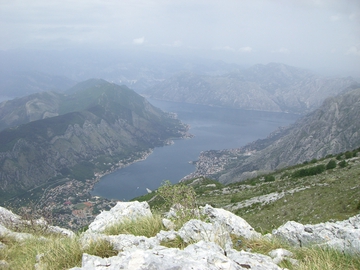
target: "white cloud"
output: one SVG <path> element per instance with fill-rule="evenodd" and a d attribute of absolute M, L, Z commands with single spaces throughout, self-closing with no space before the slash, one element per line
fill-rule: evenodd
<path fill-rule="evenodd" d="M 174 47 L 178 47 L 182 46 L 182 41 L 180 40 L 175 40 L 172 44 L 171 46 Z"/>
<path fill-rule="evenodd" d="M 157 0 L 137 0 L 129 1 L 107 0 L 80 0 L 76 1 L 64 0 L 34 0 L 30 1 L 18 0 L 0 1 L 0 49 L 6 50 L 14 48 L 68 48 L 81 46 L 99 48 L 118 48 L 119 43 L 124 46 L 135 45 L 139 50 L 145 47 L 160 51 L 166 48 L 168 53 L 177 53 L 181 51 L 241 63 L 246 59 L 251 63 L 278 61 L 284 56 L 291 65 L 334 66 L 349 69 L 349 61 L 355 61 L 358 57 L 351 59 L 345 53 L 357 55 L 358 51 L 354 44 L 359 44 L 360 30 L 360 0 L 255 0 L 249 1 L 229 0 L 225 1 L 211 0 L 185 0 L 179 1 Z M 336 53 L 331 53 L 332 49 L 336 49 Z"/>
<path fill-rule="evenodd" d="M 334 22 L 337 21 L 338 21 L 342 18 L 338 15 L 332 15 L 331 17 L 330 15 L 330 20 Z"/>
<path fill-rule="evenodd" d="M 239 49 L 239 51 L 245 53 L 249 53 L 253 51 L 253 48 L 248 46 L 244 47 L 243 47 Z"/>
<path fill-rule="evenodd" d="M 272 53 L 275 53 L 288 54 L 290 53 L 289 49 L 285 48 L 286 47 L 282 47 L 277 50 L 272 51 Z"/>
<path fill-rule="evenodd" d="M 133 39 L 133 44 L 138 45 L 140 45 L 144 43 L 145 41 L 145 37 L 139 37 L 141 38 L 137 38 Z"/>
<path fill-rule="evenodd" d="M 353 46 L 349 48 L 346 54 L 348 54 L 360 56 L 360 44 Z"/>
<path fill-rule="evenodd" d="M 225 51 L 229 51 L 233 52 L 237 51 L 235 49 L 227 45 L 228 46 L 218 47 L 214 47 L 213 50 Z"/>

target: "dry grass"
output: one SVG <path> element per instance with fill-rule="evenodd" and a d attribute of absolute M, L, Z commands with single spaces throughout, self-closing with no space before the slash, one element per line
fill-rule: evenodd
<path fill-rule="evenodd" d="M 131 234 L 137 236 L 141 236 L 152 237 L 156 235 L 161 230 L 166 230 L 162 222 L 162 217 L 158 214 L 154 214 L 154 215 L 142 217 L 135 219 L 125 219 L 118 223 L 108 227 L 104 232 L 105 234 L 110 235 L 127 234 Z"/>
<path fill-rule="evenodd" d="M 345 254 L 341 252 L 331 249 L 324 249 L 318 248 L 312 247 L 314 248 L 306 248 L 298 249 L 296 252 L 300 262 L 299 267 L 296 269 L 303 270 L 332 270 L 336 269 L 349 270 L 356 270 L 360 269 L 360 254 L 355 255 Z"/>
<path fill-rule="evenodd" d="M 52 236 L 47 238 L 42 237 L 34 237 L 21 242 L 17 242 L 12 239 L 2 237 L 1 242 L 5 243 L 7 247 L 0 250 L 0 260 L 6 260 L 10 265 L 10 269 L 22 269 L 26 270 L 34 268 L 35 263 L 39 263 L 36 260 L 36 256 L 40 255 L 41 259 L 40 260 L 41 269 L 66 269 L 81 265 L 82 254 L 86 253 L 103 257 L 115 256 L 117 253 L 107 241 L 100 241 L 89 246 L 88 248 L 84 249 L 80 245 L 78 237 L 70 238 L 56 236 Z"/>
<path fill-rule="evenodd" d="M 280 248 L 283 248 L 292 252 L 294 256 L 292 257 L 298 261 L 298 265 L 291 264 L 290 261 L 285 260 L 278 266 L 292 270 L 333 270 L 337 269 L 348 270 L 353 270 L 360 269 L 360 253 L 356 254 L 344 254 L 343 252 L 328 248 L 322 248 L 314 246 L 312 247 L 307 247 L 297 248 L 289 245 L 275 238 L 268 239 L 264 238 L 258 238 L 249 240 L 232 236 L 234 247 L 238 250 L 250 250 L 257 253 L 268 255 L 270 251 Z"/>

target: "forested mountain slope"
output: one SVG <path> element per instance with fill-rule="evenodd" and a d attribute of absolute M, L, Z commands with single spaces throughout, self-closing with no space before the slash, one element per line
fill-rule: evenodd
<path fill-rule="evenodd" d="M 83 180 L 92 178 L 96 172 L 105 170 L 124 159 L 132 158 L 143 151 L 147 151 L 151 148 L 162 145 L 170 138 L 183 136 L 187 129 L 180 121 L 152 106 L 142 97 L 126 87 L 112 84 L 102 80 L 91 80 L 79 85 L 71 94 L 66 96 L 50 93 L 35 95 L 32 104 L 37 100 L 38 106 L 31 106 L 26 102 L 25 106 L 35 118 L 35 110 L 40 119 L 17 126 L 5 129 L 0 132 L 0 195 L 2 199 L 15 195 L 49 181 L 68 177 Z M 44 118 L 45 113 L 49 116 L 50 112 L 56 116 Z M 18 111 L 25 109 L 20 105 Z M 34 120 L 30 117 L 22 120 Z"/>

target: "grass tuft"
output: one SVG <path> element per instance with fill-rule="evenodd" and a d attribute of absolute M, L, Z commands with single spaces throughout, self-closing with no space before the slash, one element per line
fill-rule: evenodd
<path fill-rule="evenodd" d="M 155 215 L 147 216 L 135 219 L 125 219 L 119 223 L 113 225 L 107 228 L 104 232 L 105 234 L 110 235 L 127 234 L 131 234 L 137 236 L 141 236 L 152 237 L 162 230 L 166 230 L 162 222 L 162 217 L 158 214 L 153 214 Z"/>
<path fill-rule="evenodd" d="M 325 248 L 314 247 L 310 248 L 304 248 L 296 250 L 296 254 L 300 261 L 299 266 L 297 269 L 302 270 L 309 270 L 307 269 L 316 270 L 331 270 L 336 269 L 349 270 L 353 270 L 360 269 L 360 254 L 352 255 L 343 253 L 339 251 L 333 249 Z"/>
<path fill-rule="evenodd" d="M 36 262 L 40 265 L 39 269 L 67 269 L 81 265 L 82 254 L 85 253 L 102 257 L 116 256 L 118 252 L 114 250 L 111 244 L 106 241 L 99 241 L 90 245 L 87 249 L 82 248 L 78 237 L 71 238 L 55 236 L 49 236 L 51 237 L 45 238 L 34 237 L 21 242 L 17 242 L 13 239 L 2 237 L 1 242 L 6 243 L 7 247 L 0 250 L 0 260 L 6 260 L 10 265 L 10 269 L 33 269 Z M 39 261 L 36 261 L 36 256 L 41 257 Z"/>
<path fill-rule="evenodd" d="M 163 246 L 170 248 L 175 248 L 182 249 L 186 248 L 189 244 L 190 243 L 186 243 L 181 237 L 177 235 L 175 239 L 170 241 L 162 241 L 160 244 Z"/>
<path fill-rule="evenodd" d="M 295 255 L 292 257 L 298 261 L 298 265 L 294 265 L 290 262 L 286 260 L 280 263 L 280 267 L 297 270 L 335 270 L 333 269 L 351 270 L 360 269 L 360 254 L 345 254 L 342 252 L 334 249 L 314 246 L 298 248 L 289 245 L 275 238 L 262 238 L 246 239 L 232 235 L 231 237 L 233 242 L 234 248 L 238 250 L 248 250 L 252 252 L 268 255 L 270 251 L 280 248 L 283 248 L 290 251 Z"/>

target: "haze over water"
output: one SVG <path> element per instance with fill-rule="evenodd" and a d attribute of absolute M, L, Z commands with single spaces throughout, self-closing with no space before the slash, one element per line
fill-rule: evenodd
<path fill-rule="evenodd" d="M 271 132 L 281 126 L 286 126 L 295 122 L 299 116 L 291 114 L 254 111 L 220 108 L 202 105 L 170 102 L 154 100 L 149 100 L 153 105 L 165 111 L 177 113 L 179 119 L 185 123 L 191 126 L 190 131 L 195 137 L 191 139 L 187 139 L 175 140 L 173 145 L 163 147 L 155 148 L 153 152 L 146 160 L 134 163 L 127 167 L 116 171 L 103 177 L 95 186 L 92 195 L 97 196 L 125 201 L 147 193 L 146 188 L 153 190 L 159 187 L 164 180 L 169 180 L 173 183 L 177 182 L 181 179 L 195 170 L 195 165 L 188 162 L 197 160 L 201 151 L 210 150 L 217 150 L 240 147 L 257 139 L 264 138 Z"/>

